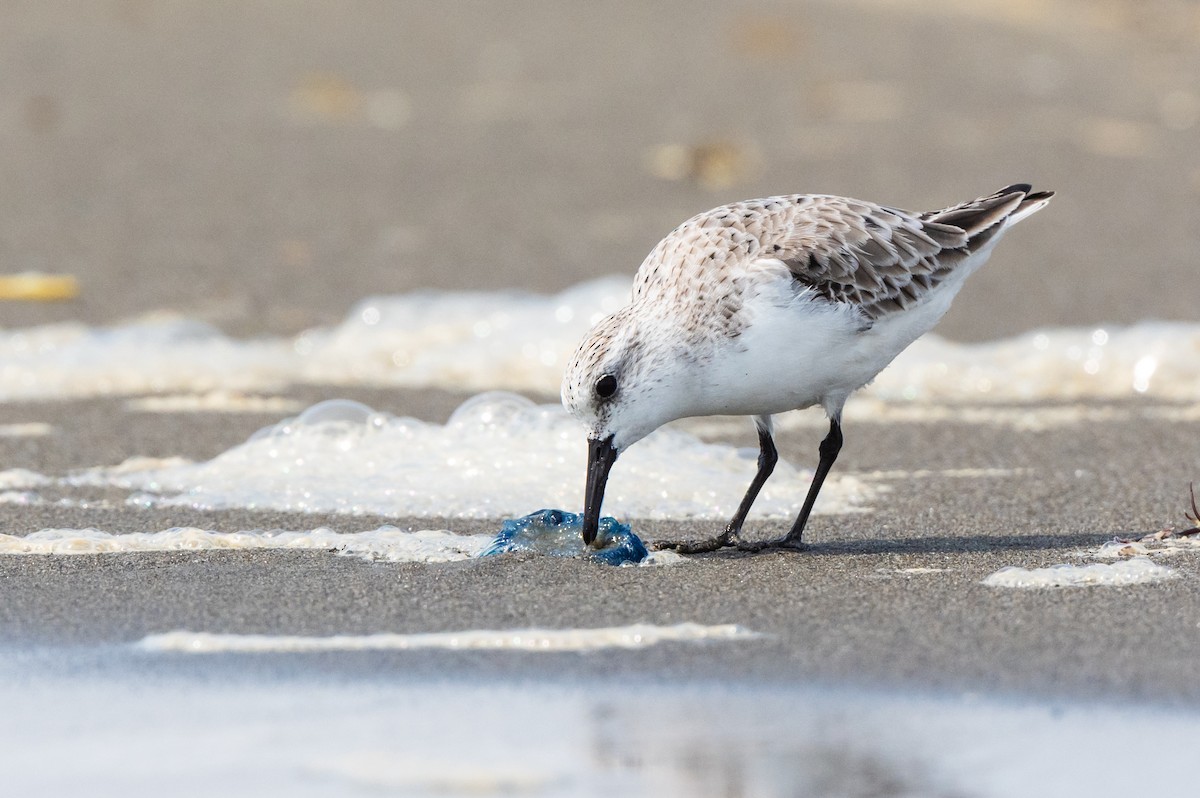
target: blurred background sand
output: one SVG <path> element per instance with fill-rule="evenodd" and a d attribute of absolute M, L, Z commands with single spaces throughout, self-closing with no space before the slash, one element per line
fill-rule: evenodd
<path fill-rule="evenodd" d="M 280 333 L 339 321 L 358 298 L 420 288 L 557 290 L 595 275 L 632 272 L 656 241 L 687 216 L 727 201 L 776 193 L 839 193 L 915 209 L 942 207 L 1020 180 L 1060 192 L 1051 210 L 1020 231 L 966 289 L 938 331 L 957 339 L 990 339 L 1035 327 L 1195 317 L 1200 208 L 1200 4 L 1186 0 L 893 0 L 697 3 L 359 2 L 39 2 L 6 3 L 0 40 L 0 274 L 30 270 L 77 275 L 81 297 L 65 304 L 0 303 L 0 327 L 16 327 L 75 318 L 99 324 L 165 308 L 202 318 L 236 334 Z"/>

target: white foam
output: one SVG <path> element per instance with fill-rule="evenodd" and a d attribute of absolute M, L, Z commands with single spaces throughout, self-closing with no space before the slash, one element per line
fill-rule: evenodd
<path fill-rule="evenodd" d="M 43 504 L 44 502 L 38 493 L 31 491 L 0 490 L 0 504 L 7 504 L 24 505 L 29 506 Z"/>
<path fill-rule="evenodd" d="M 630 649 L 644 648 L 667 642 L 703 642 L 753 639 L 760 635 L 735 625 L 704 625 L 693 623 L 682 623 L 669 626 L 638 624 L 614 627 L 553 629 L 473 630 L 403 634 L 383 633 L 360 635 L 305 636 L 202 633 L 181 631 L 150 635 L 137 644 L 141 649 L 161 652 L 208 653 L 294 653 L 437 649 L 466 650 L 502 650 L 547 653 L 592 651 L 611 648 Z"/>
<path fill-rule="evenodd" d="M 343 555 L 390 562 L 447 562 L 467 559 L 478 555 L 491 543 L 492 535 L 459 535 L 443 530 L 404 531 L 388 525 L 377 529 L 351 533 L 338 533 L 324 527 L 309 531 L 255 531 L 222 532 L 189 528 L 177 528 L 147 533 L 139 532 L 115 534 L 94 529 L 46 529 L 24 536 L 0 534 L 0 555 L 68 555 L 203 550 L 279 549 L 333 551 Z"/>
<path fill-rule="evenodd" d="M 58 556 L 208 550 L 303 550 L 324 551 L 380 562 L 406 562 L 435 563 L 459 561 L 477 557 L 491 545 L 495 536 L 484 534 L 457 534 L 447 530 L 424 530 L 406 531 L 386 524 L 374 530 L 340 533 L 323 527 L 307 531 L 259 530 L 224 532 L 191 528 L 174 528 L 153 532 L 111 533 L 95 529 L 45 529 L 23 536 L 0 533 L 0 555 Z M 687 558 L 674 551 L 652 551 L 638 567 L 668 567 L 687 562 Z M 2 491 L 0 503 L 41 504 L 40 498 L 33 492 Z"/>
<path fill-rule="evenodd" d="M 1160 565 L 1145 557 L 1139 556 L 1110 563 L 1099 563 L 1084 565 L 1061 564 L 1044 568 L 1029 569 L 1012 566 L 1000 569 L 986 578 L 982 583 L 992 587 L 1019 588 L 1087 587 L 1094 586 L 1124 586 L 1154 583 L 1176 578 L 1179 574 L 1171 569 Z"/>
<path fill-rule="evenodd" d="M 139 505 L 183 505 L 205 509 L 241 508 L 382 515 L 393 517 L 493 518 L 519 516 L 544 507 L 579 507 L 586 464 L 586 440 L 578 424 L 558 405 L 539 406 L 514 394 L 490 393 L 466 401 L 444 426 L 380 413 L 348 400 L 320 403 L 297 417 L 270 428 L 208 462 L 145 470 L 126 467 L 124 473 L 101 470 L 75 478 L 145 491 L 130 500 Z M 624 453 L 612 473 L 603 511 L 621 518 L 658 519 L 725 519 L 732 514 L 756 470 L 756 453 L 720 444 L 706 444 L 684 432 L 661 429 Z M 781 461 L 755 505 L 754 517 L 790 518 L 799 511 L 810 477 Z M 834 475 L 826 484 L 814 512 L 839 513 L 861 510 L 877 490 L 852 475 Z"/>
<path fill-rule="evenodd" d="M 126 475 L 167 469 L 180 468 L 190 465 L 195 462 L 187 458 L 176 456 L 163 457 L 133 456 L 116 465 L 110 466 L 99 466 L 74 472 L 70 477 L 58 481 L 62 484 L 103 486 Z"/>
<path fill-rule="evenodd" d="M 298 371 L 294 351 L 287 340 L 237 341 L 206 324 L 175 317 L 160 316 L 108 328 L 92 328 L 76 323 L 54 325 L 10 331 L 0 331 L 0 401 L 25 401 L 42 398 L 59 398 L 165 392 L 203 393 L 212 390 L 259 390 L 291 383 Z"/>
<path fill-rule="evenodd" d="M 857 427 L 864 424 L 943 423 L 976 424 L 1008 427 L 1021 432 L 1034 432 L 1074 425 L 1112 423 L 1144 418 L 1180 421 L 1200 421 L 1200 405 L 1195 408 L 1175 405 L 1127 406 L 1072 404 L 1064 405 L 1024 405 L 948 404 L 940 402 L 888 401 L 872 395 L 869 390 L 851 396 L 843 412 L 843 422 Z M 746 417 L 706 417 L 675 422 L 678 427 L 708 439 L 744 433 L 749 427 Z M 817 408 L 781 414 L 774 418 L 776 431 L 807 430 L 825 430 L 829 420 Z"/>
<path fill-rule="evenodd" d="M 1095 399 L 1117 399 L 1145 395 L 1161 399 L 1194 401 L 1200 378 L 1200 325 L 1189 323 L 1144 322 L 1128 327 L 1046 329 L 995 342 L 959 345 L 934 335 L 925 336 L 895 359 L 869 389 L 871 395 L 888 400 L 953 401 L 1017 401 Z"/>
<path fill-rule="evenodd" d="M 1020 405 L 985 404 L 987 397 L 962 397 L 957 400 L 974 404 L 896 400 L 889 401 L 872 394 L 869 388 L 852 396 L 843 411 L 843 422 L 858 427 L 865 424 L 946 423 L 989 425 L 1007 427 L 1020 432 L 1037 432 L 1071 426 L 1117 423 L 1140 419 L 1183 422 L 1200 422 L 1200 405 L 1152 404 L 1145 402 L 1123 405 L 1078 404 Z M 745 433 L 750 427 L 746 418 L 718 416 L 675 421 L 675 426 L 705 439 L 721 438 Z M 828 429 L 828 419 L 818 408 L 775 415 L 774 426 L 777 431 Z M 1056 401 L 1056 397 L 1047 394 L 1037 398 Z"/>
<path fill-rule="evenodd" d="M 308 531 L 258 530 L 223 532 L 193 528 L 174 528 L 153 532 L 112 533 L 94 529 L 44 529 L 24 536 L 0 533 L 0 555 L 59 556 L 209 550 L 301 550 L 324 551 L 378 562 L 431 563 L 453 562 L 477 557 L 491 545 L 495 536 L 483 534 L 457 534 L 447 530 L 423 530 L 407 531 L 388 525 L 373 530 L 341 533 L 323 527 Z M 688 559 L 676 551 L 651 551 L 637 567 L 668 567 L 686 563 Z M 0 503 L 21 504 L 42 504 L 42 500 L 33 492 L 0 491 Z"/>
<path fill-rule="evenodd" d="M 26 469 L 18 468 L 0 471 L 0 489 L 7 490 L 17 490 L 40 487 L 51 484 L 53 480 L 45 475 Z"/>
<path fill-rule="evenodd" d="M 629 278 L 610 277 L 587 282 L 552 296 L 520 292 L 421 292 L 400 296 L 371 298 L 359 304 L 335 330 L 313 330 L 297 338 L 293 346 L 303 356 L 302 379 L 312 382 L 357 383 L 444 387 L 462 390 L 511 389 L 557 395 L 566 362 L 588 330 L 604 316 L 628 302 L 630 294 Z"/>
<path fill-rule="evenodd" d="M 365 300 L 336 328 L 311 330 L 292 339 L 234 340 L 203 323 L 161 314 L 132 323 L 97 329 L 74 323 L 0 332 L 0 401 L 82 396 L 268 390 L 294 382 L 445 387 L 460 390 L 507 388 L 556 393 L 567 358 L 592 324 L 628 300 L 630 282 L 624 277 L 588 282 L 553 296 L 516 292 L 424 292 Z"/>
<path fill-rule="evenodd" d="M 1177 409 L 1172 406 L 1136 408 L 1077 404 L 1055 405 L 1023 405 L 1017 406 L 948 404 L 935 401 L 886 401 L 867 390 L 863 394 L 855 395 L 847 405 L 842 420 L 856 424 L 871 423 L 887 424 L 904 423 L 952 423 L 1003 426 L 1022 432 L 1033 432 L 1075 425 L 1120 422 L 1157 413 L 1168 414 Z M 780 417 L 778 428 L 824 426 L 828 422 L 817 414 L 789 413 Z M 1031 398 L 1058 400 L 1047 385 L 1040 395 Z M 963 402 L 972 398 L 947 393 L 943 397 L 949 401 Z M 988 401 L 988 396 L 975 399 L 981 402 Z"/>
<path fill-rule="evenodd" d="M 627 301 L 629 278 L 612 277 L 581 284 L 552 297 L 522 292 L 425 292 L 364 300 L 338 327 L 312 330 L 291 339 L 234 340 L 203 323 L 162 315 L 104 329 L 66 324 L 0 332 L 0 401 L 117 394 L 162 393 L 203 394 L 210 391 L 265 391 L 293 382 L 434 387 L 456 390 L 509 389 L 556 395 L 565 363 L 593 321 Z M 956 344 L 928 334 L 899 356 L 863 394 L 888 402 L 959 403 L 1117 399 L 1141 396 L 1193 402 L 1200 377 L 1200 324 L 1146 322 L 1127 327 L 1048 329 L 986 344 Z M 1011 413 L 1003 423 L 1026 423 Z"/>

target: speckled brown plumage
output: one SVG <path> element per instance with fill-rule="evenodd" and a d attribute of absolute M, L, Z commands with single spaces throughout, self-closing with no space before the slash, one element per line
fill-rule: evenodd
<path fill-rule="evenodd" d="M 796 281 L 829 301 L 852 303 L 869 322 L 917 303 L 972 253 L 986 246 L 1011 214 L 1051 196 L 1049 192 L 1031 193 L 1030 186 L 1017 183 L 988 196 L 938 211 L 915 213 L 843 197 L 820 195 L 790 195 L 740 202 L 709 210 L 683 223 L 659 243 L 642 264 L 635 279 L 634 301 L 666 299 L 704 314 L 728 328 L 735 324 L 747 268 L 758 259 L 782 261 Z"/>

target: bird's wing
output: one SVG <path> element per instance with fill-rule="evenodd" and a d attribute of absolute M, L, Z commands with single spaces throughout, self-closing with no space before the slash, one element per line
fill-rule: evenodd
<path fill-rule="evenodd" d="M 800 195 L 766 200 L 759 232 L 759 257 L 782 260 L 796 280 L 830 301 L 854 303 L 871 321 L 917 303 L 957 267 L 1012 222 L 1041 208 L 1051 196 L 1050 192 L 1032 193 L 1030 185 L 1016 184 L 984 197 L 937 211 L 919 214 L 842 197 Z"/>

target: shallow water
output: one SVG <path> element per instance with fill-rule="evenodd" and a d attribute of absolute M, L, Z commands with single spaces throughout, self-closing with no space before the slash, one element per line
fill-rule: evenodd
<path fill-rule="evenodd" d="M 739 688 L 724 684 L 655 684 L 519 685 L 455 680 L 413 683 L 394 677 L 349 681 L 304 671 L 264 678 L 242 660 L 190 659 L 192 670 L 160 669 L 172 653 L 89 652 L 107 662 L 89 675 L 70 675 L 54 650 L 26 656 L 0 655 L 0 700 L 6 709 L 0 727 L 7 790 L 14 795 L 183 796 L 284 794 L 298 796 L 363 794 L 426 795 L 649 796 L 963 796 L 1026 798 L 1030 795 L 1181 796 L 1194 794 L 1194 761 L 1174 743 L 1200 735 L 1200 714 L 1133 705 L 1105 706 L 1068 702 L 1041 703 L 973 695 L 928 695 L 810 687 Z"/>

